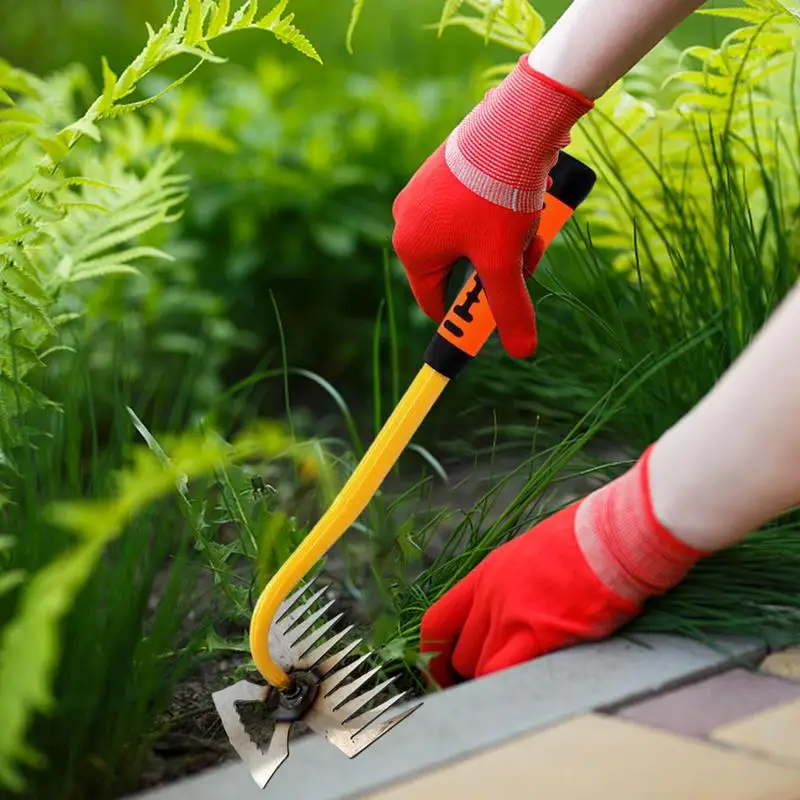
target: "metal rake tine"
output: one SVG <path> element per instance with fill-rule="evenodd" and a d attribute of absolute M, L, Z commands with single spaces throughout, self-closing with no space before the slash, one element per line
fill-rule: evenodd
<path fill-rule="evenodd" d="M 343 685 L 335 691 L 326 694 L 326 699 L 331 705 L 333 710 L 335 710 L 356 692 L 362 686 L 380 671 L 381 667 L 377 666 L 367 671 L 366 673 Z"/>
<path fill-rule="evenodd" d="M 353 630 L 354 626 L 350 625 L 323 642 L 307 655 L 304 649 L 301 656 L 308 667 L 313 667 L 339 643 L 343 638 Z M 313 633 L 303 642 L 303 646 L 312 645 L 321 637 L 343 616 L 342 612 L 330 621 Z"/>
<path fill-rule="evenodd" d="M 299 606 L 290 610 L 277 621 L 278 626 L 285 635 L 292 627 L 313 605 L 329 588 L 325 586 L 313 593 L 311 597 L 306 600 Z"/>
<path fill-rule="evenodd" d="M 323 683 L 327 683 L 328 679 L 332 676 L 334 668 L 363 641 L 359 637 L 348 644 L 338 652 L 327 658 L 319 665 L 319 669 L 324 678 Z M 337 680 L 329 686 L 333 689 L 339 681 Z"/>
<path fill-rule="evenodd" d="M 346 630 L 327 640 L 309 654 L 309 658 L 304 658 L 313 646 L 322 638 L 340 621 L 344 614 L 340 613 L 326 622 L 317 629 L 312 631 L 303 638 L 295 641 L 292 645 L 298 659 L 303 659 L 309 667 L 314 666 L 336 643 L 346 633 L 354 626 L 349 626 Z"/>
<path fill-rule="evenodd" d="M 287 634 L 287 638 L 290 638 L 290 643 L 293 647 L 313 626 L 335 603 L 335 599 L 333 599 L 313 613 L 301 622 L 298 617 L 297 623 Z"/>
<path fill-rule="evenodd" d="M 376 720 L 405 696 L 408 692 L 404 691 L 389 698 L 381 704 L 346 722 L 348 728 L 352 729 L 352 736 L 355 736 Z"/>
<path fill-rule="evenodd" d="M 334 708 L 336 717 L 345 723 L 360 711 L 373 699 L 397 679 L 397 675 L 383 681 L 371 689 L 358 695 L 344 704 Z"/>
<path fill-rule="evenodd" d="M 326 698 L 332 694 L 334 689 L 338 686 L 355 670 L 368 659 L 371 654 L 367 653 L 348 664 L 327 675 L 324 681 L 325 696 Z"/>
<path fill-rule="evenodd" d="M 298 586 L 281 604 L 276 614 L 275 621 L 276 622 L 283 618 L 302 595 L 310 589 L 316 579 L 313 579 Z"/>

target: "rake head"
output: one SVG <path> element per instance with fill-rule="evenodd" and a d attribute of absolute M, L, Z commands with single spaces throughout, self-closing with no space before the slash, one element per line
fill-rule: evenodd
<path fill-rule="evenodd" d="M 395 678 L 390 678 L 370 687 L 369 683 L 381 669 L 374 667 L 358 672 L 372 654 L 352 655 L 362 640 L 356 639 L 343 643 L 353 626 L 334 630 L 344 614 L 323 620 L 335 601 L 321 602 L 328 588 L 312 590 L 313 582 L 309 582 L 289 596 L 279 608 L 270 632 L 269 645 L 272 657 L 295 680 L 292 689 L 282 693 L 268 685 L 260 685 L 244 680 L 213 694 L 213 701 L 229 740 L 259 786 L 262 790 L 289 755 L 289 734 L 294 723 L 301 722 L 352 758 L 412 713 L 421 703 L 382 722 L 377 720 L 404 697 L 405 692 L 381 698 Z M 272 699 L 274 728 L 266 750 L 262 749 L 251 735 L 237 707 L 239 703 L 260 703 L 266 706 Z"/>

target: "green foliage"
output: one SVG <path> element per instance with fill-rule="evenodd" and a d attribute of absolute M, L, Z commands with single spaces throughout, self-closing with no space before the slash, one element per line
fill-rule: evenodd
<path fill-rule="evenodd" d="M 107 797 L 109 785 L 124 786 L 134 777 L 154 721 L 169 699 L 172 688 L 198 651 L 198 643 L 180 631 L 194 585 L 194 577 L 186 568 L 185 548 L 171 535 L 172 517 L 167 508 L 129 527 L 114 545 L 86 529 L 74 540 L 49 521 L 43 509 L 64 494 L 78 496 L 90 486 L 101 492 L 106 483 L 109 464 L 119 457 L 131 434 L 116 423 L 107 434 L 105 453 L 80 446 L 88 440 L 97 440 L 98 433 L 85 413 L 87 402 L 83 371 L 78 364 L 71 378 L 59 381 L 66 397 L 60 415 L 44 414 L 36 418 L 36 433 L 28 432 L 16 464 L 2 464 L 2 478 L 11 501 L 0 512 L 0 525 L 15 536 L 0 553 L 0 574 L 6 589 L 0 598 L 0 705 L 5 721 L 0 738 L 0 786 L 35 797 Z M 162 601 L 153 608 L 149 604 L 156 595 Z"/>
<path fill-rule="evenodd" d="M 56 500 L 48 504 L 37 524 L 68 533 L 58 555 L 34 572 L 21 588 L 15 614 L 2 631 L 0 671 L 4 690 L 0 695 L 0 704 L 6 719 L 1 744 L 4 784 L 20 790 L 22 783 L 13 763 L 20 760 L 33 767 L 44 767 L 41 757 L 24 744 L 24 735 L 36 712 L 62 717 L 88 691 L 97 690 L 97 715 L 110 715 L 96 686 L 80 692 L 75 683 L 67 684 L 64 697 L 56 699 L 50 691 L 60 652 L 56 630 L 80 591 L 96 594 L 100 587 L 84 589 L 112 542 L 122 539 L 128 552 L 119 556 L 118 580 L 125 582 L 132 564 L 143 567 L 150 538 L 139 519 L 160 519 L 176 524 L 169 505 L 153 514 L 162 498 L 177 495 L 179 509 L 194 537 L 195 548 L 214 576 L 214 583 L 229 601 L 225 608 L 227 618 L 241 622 L 249 618 L 252 586 L 235 573 L 231 562 L 242 555 L 256 562 L 262 532 L 255 527 L 263 521 L 265 538 L 273 539 L 280 525 L 279 564 L 299 537 L 286 535 L 293 527 L 283 514 L 254 513 L 265 506 L 263 498 L 245 481 L 248 465 L 251 472 L 266 458 L 293 458 L 323 481 L 325 465 L 314 447 L 292 442 L 277 425 L 266 423 L 251 426 L 228 443 L 213 431 L 163 437 L 161 445 L 148 433 L 137 416 L 130 412 L 136 427 L 147 436 L 147 446 L 131 447 L 127 465 L 116 471 L 104 497 L 86 500 Z M 89 620 L 74 615 L 75 637 L 94 652 L 100 642 L 91 643 Z M 130 647 L 145 616 L 141 608 L 131 616 L 120 645 Z M 221 525 L 240 524 L 239 535 L 228 545 L 217 540 Z M 122 728 L 116 733 L 123 736 L 109 757 L 122 758 L 133 731 Z M 266 547 L 259 553 L 266 577 L 275 566 Z M 141 653 L 145 669 L 154 669 L 157 652 Z M 123 614 L 118 600 L 108 622 L 121 625 Z M 112 719 L 121 712 L 116 698 L 109 697 L 104 700 L 113 708 Z M 62 671 L 77 655 L 69 647 L 61 667 Z M 91 663 L 96 669 L 105 662 L 97 654 Z M 21 547 L 30 549 L 35 543 L 27 536 Z M 133 546 L 130 529 L 143 543 Z M 141 706 L 148 697 L 129 697 Z M 172 646 L 172 641 L 164 636 L 160 647 Z M 46 754 L 52 758 L 58 747 L 51 745 Z M 95 488 L 104 491 L 108 481 L 104 479 Z M 222 646 L 217 636 L 211 638 L 217 650 Z M 156 533 L 164 540 L 166 525 Z M 57 739 L 41 734 L 50 745 Z M 231 649 L 241 649 L 241 644 L 231 643 Z M 109 724 L 97 718 L 95 725 Z M 79 609 L 88 614 L 85 602 Z M 133 777 L 127 769 L 124 778 Z"/>
<path fill-rule="evenodd" d="M 143 175 L 103 150 L 99 122 L 135 111 L 155 101 L 188 78 L 205 61 L 219 61 L 209 43 L 232 32 L 248 29 L 265 30 L 312 58 L 319 59 L 307 40 L 293 27 L 292 16 L 282 16 L 287 4 L 283 1 L 257 20 L 257 3 L 249 0 L 232 15 L 229 2 L 188 1 L 177 7 L 158 31 L 148 28 L 148 44 L 118 77 L 104 61 L 102 91 L 77 118 L 52 101 L 69 97 L 85 74 L 78 67 L 47 82 L 0 61 L 0 162 L 4 167 L 0 181 L 0 279 L 2 283 L 4 331 L 0 344 L 0 423 L 8 431 L 11 419 L 35 401 L 44 402 L 26 379 L 58 342 L 58 327 L 81 311 L 72 309 L 67 317 L 58 314 L 57 303 L 74 304 L 81 298 L 72 288 L 76 282 L 140 272 L 133 262 L 166 257 L 159 249 L 141 245 L 138 240 L 153 229 L 176 220 L 175 210 L 184 198 L 183 178 L 169 172 L 176 160 L 167 150 L 152 155 Z M 182 54 L 197 58 L 194 68 L 146 99 L 127 102 L 143 80 L 166 62 Z M 86 136 L 96 145 L 88 154 L 80 146 Z M 70 152 L 81 149 L 78 158 L 69 158 Z"/>
<path fill-rule="evenodd" d="M 103 86 L 81 116 L 75 113 L 76 94 L 88 93 L 85 69 L 76 66 L 46 81 L 0 61 L 0 283 L 4 322 L 0 345 L 0 441 L 3 466 L 11 468 L 10 486 L 21 476 L 35 496 L 36 473 L 29 455 L 23 467 L 15 468 L 12 452 L 19 445 L 23 456 L 32 446 L 22 415 L 50 403 L 30 384 L 29 373 L 46 365 L 48 357 L 64 353 L 58 329 L 84 315 L 88 304 L 84 286 L 139 272 L 139 262 L 171 257 L 145 240 L 174 221 L 185 194 L 185 178 L 172 172 L 177 160 L 166 139 L 122 161 L 119 150 L 105 148 L 101 128 L 156 101 L 183 82 L 205 62 L 220 62 L 209 44 L 223 35 L 249 29 L 267 31 L 312 59 L 319 60 L 315 50 L 294 25 L 283 0 L 261 17 L 255 0 L 249 0 L 234 10 L 228 0 L 187 0 L 177 5 L 158 31 L 148 26 L 148 39 L 143 51 L 117 76 L 103 60 Z M 179 474 L 162 467 L 162 481 L 129 482 L 141 475 L 121 472 L 119 502 L 99 506 L 57 505 L 50 523 L 70 532 L 75 538 L 58 552 L 42 551 L 25 572 L 15 569 L 3 574 L 4 598 L 14 600 L 0 635 L 0 707 L 6 721 L 0 741 L 0 783 L 18 791 L 24 786 L 17 762 L 41 767 L 40 757 L 26 744 L 26 734 L 35 715 L 55 711 L 51 689 L 59 660 L 59 626 L 98 566 L 110 543 L 119 539 L 132 516 L 179 476 L 214 465 L 227 451 L 205 440 L 178 449 L 172 460 Z M 196 59 L 196 65 L 158 92 L 139 100 L 132 99 L 147 76 L 171 59 L 186 55 Z M 264 430 L 232 448 L 239 456 L 276 443 Z M 126 627 L 122 645 L 136 641 L 142 613 Z M 140 455 L 135 464 L 149 472 L 155 465 Z M 11 553 L 23 552 L 31 542 L 27 535 Z M 147 691 L 137 702 L 148 703 Z M 166 622 L 165 635 L 175 632 Z M 38 423 L 47 431 L 47 417 Z M 11 530 L 28 530 L 24 523 Z"/>
<path fill-rule="evenodd" d="M 529 52 L 542 36 L 545 29 L 544 19 L 527 0 L 445 0 L 438 26 L 439 36 L 449 27 L 463 27 L 483 37 L 486 42 L 490 40 L 521 53 Z M 464 6 L 473 13 L 460 13 Z"/>
<path fill-rule="evenodd" d="M 289 336 L 290 361 L 367 393 L 370 376 L 367 354 L 384 289 L 380 270 L 384 252 L 390 248 L 392 199 L 428 154 L 431 142 L 440 141 L 462 116 L 465 92 L 473 85 L 468 78 L 431 80 L 408 85 L 395 73 L 326 72 L 313 82 L 304 81 L 299 67 L 264 55 L 251 70 L 228 67 L 224 75 L 201 86 L 182 87 L 158 110 L 170 119 L 189 117 L 222 139 L 225 157 L 210 158 L 207 148 L 187 145 L 183 165 L 193 176 L 192 202 L 180 224 L 181 237 L 195 244 L 203 259 L 198 267 L 203 287 L 230 302 L 229 319 L 263 348 L 254 354 L 237 353 L 236 374 L 241 375 L 277 360 L 277 322 L 263 299 L 273 292 Z M 401 364 L 418 364 L 430 330 L 404 287 L 396 308 Z M 406 282 L 398 262 L 391 258 L 391 280 L 400 293 Z M 341 319 L 348 319 L 347 331 L 339 336 Z M 313 287 L 313 313 L 309 313 L 309 287 Z"/>

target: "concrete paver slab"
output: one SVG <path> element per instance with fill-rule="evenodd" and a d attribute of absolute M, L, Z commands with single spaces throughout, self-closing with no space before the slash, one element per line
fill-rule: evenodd
<path fill-rule="evenodd" d="M 759 713 L 720 728 L 714 731 L 712 738 L 722 742 L 765 754 L 800 765 L 800 699 Z"/>
<path fill-rule="evenodd" d="M 430 774 L 372 794 L 369 800 L 440 800 L 444 798 L 550 798 L 557 800 L 707 800 L 714 798 L 729 800 L 796 800 L 800 795 L 800 771 L 779 766 L 755 757 L 721 748 L 705 742 L 647 728 L 639 724 L 612 716 L 590 714 L 560 723 L 543 731 L 531 734 Z"/>
<path fill-rule="evenodd" d="M 764 672 L 790 679 L 800 680 L 800 647 L 792 647 L 782 651 L 770 654 L 761 664 L 760 669 Z"/>

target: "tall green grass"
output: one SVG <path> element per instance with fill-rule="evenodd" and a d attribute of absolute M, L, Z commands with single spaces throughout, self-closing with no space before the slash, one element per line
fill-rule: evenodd
<path fill-rule="evenodd" d="M 489 552 L 553 511 L 541 502 L 556 473 L 550 467 L 564 467 L 581 450 L 587 458 L 576 468 L 604 470 L 609 480 L 629 464 L 594 464 L 585 443 L 601 433 L 635 456 L 684 415 L 714 386 L 798 279 L 797 214 L 800 204 L 797 186 L 798 115 L 771 128 L 756 110 L 732 127 L 695 130 L 693 178 L 703 180 L 702 192 L 678 173 L 647 157 L 631 137 L 629 150 L 608 147 L 601 129 L 593 140 L 593 165 L 615 179 L 621 218 L 629 208 L 634 245 L 629 268 L 619 267 L 619 251 L 594 242 L 604 233 L 601 221 L 578 217 L 536 273 L 533 285 L 540 331 L 540 353 L 528 362 L 507 359 L 495 341 L 470 368 L 469 389 L 474 395 L 472 415 L 487 405 L 494 409 L 500 425 L 487 428 L 493 438 L 525 444 L 542 429 L 562 432 L 562 444 L 548 444 L 521 492 L 497 520 L 487 521 L 483 510 L 492 503 L 495 489 L 463 516 L 438 557 L 410 582 L 393 588 L 399 638 L 414 642 L 422 613 Z M 679 633 L 695 637 L 725 632 L 800 641 L 800 515 L 788 512 L 736 546 L 701 563 L 675 590 L 649 604 L 629 630 Z M 647 192 L 653 206 L 641 205 L 640 184 L 655 181 L 657 190 Z M 583 430 L 576 429 L 574 420 L 584 420 Z M 614 121 L 602 120 L 606 133 Z"/>
<path fill-rule="evenodd" d="M 108 550 L 62 620 L 51 695 L 53 700 L 35 719 L 25 738 L 24 796 L 51 800 L 91 800 L 119 796 L 135 784 L 158 719 L 170 700 L 174 686 L 194 663 L 211 617 L 187 624 L 198 572 L 191 562 L 190 539 L 180 528 L 174 505 L 160 504 L 132 524 Z M 0 512 L 0 527 L 14 536 L 14 544 L 1 554 L 2 574 L 32 576 L 64 555 L 74 543 L 62 528 L 53 524 L 46 512 L 51 503 L 106 492 L 135 435 L 124 408 L 131 399 L 123 379 L 116 383 L 112 409 L 96 407 L 88 367 L 78 361 L 68 378 L 56 388 L 65 401 L 59 413 L 31 417 L 25 438 L 14 448 L 0 447 L 10 457 L 3 466 L 3 482 L 10 501 Z M 16 617 L 26 581 L 0 598 L 0 630 L 4 630 Z M 41 642 L 29 641 L 30 658 L 39 659 Z M 23 681 L 19 673 L 8 678 Z"/>

